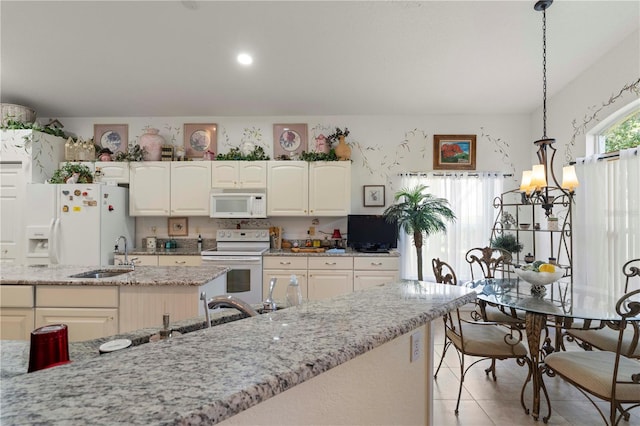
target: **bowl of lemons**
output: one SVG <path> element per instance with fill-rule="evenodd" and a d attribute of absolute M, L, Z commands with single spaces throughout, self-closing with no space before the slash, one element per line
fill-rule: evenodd
<path fill-rule="evenodd" d="M 535 286 L 548 285 L 560 279 L 564 274 L 565 270 L 555 265 L 538 261 L 537 261 L 530 265 L 525 265 L 515 270 L 516 275 L 523 280 Z"/>

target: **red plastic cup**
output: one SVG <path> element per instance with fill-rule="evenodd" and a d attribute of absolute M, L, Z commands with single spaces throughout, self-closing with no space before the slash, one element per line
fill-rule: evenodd
<path fill-rule="evenodd" d="M 68 329 L 66 325 L 62 324 L 54 324 L 41 327 L 36 329 L 31 332 L 31 340 L 28 372 L 32 372 L 64 364 L 69 363 Z"/>

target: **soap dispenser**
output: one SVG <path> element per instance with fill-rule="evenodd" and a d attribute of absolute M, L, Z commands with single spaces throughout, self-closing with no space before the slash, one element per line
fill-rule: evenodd
<path fill-rule="evenodd" d="M 298 306 L 302 304 L 302 296 L 299 284 L 296 275 L 291 275 L 290 281 L 286 291 L 286 296 L 287 306 L 290 307 L 294 306 Z"/>
<path fill-rule="evenodd" d="M 202 252 L 203 247 L 203 240 L 201 236 L 201 234 L 198 235 L 197 246 L 197 250 L 198 252 Z"/>

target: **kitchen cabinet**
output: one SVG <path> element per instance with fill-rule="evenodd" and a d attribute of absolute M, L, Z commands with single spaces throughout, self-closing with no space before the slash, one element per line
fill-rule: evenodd
<path fill-rule="evenodd" d="M 118 312 L 119 296 L 118 287 L 114 286 L 36 286 L 35 323 L 36 328 L 47 325 L 65 323 L 68 327 L 69 341 L 83 341 L 117 334 L 119 330 L 119 316 Z"/>
<path fill-rule="evenodd" d="M 171 163 L 158 161 L 146 161 L 130 163 L 130 194 L 129 208 L 131 216 L 170 216 L 171 199 L 170 195 L 171 185 Z M 189 186 L 182 189 L 189 190 Z"/>
<path fill-rule="evenodd" d="M 265 300 L 269 294 L 269 284 L 271 279 L 276 277 L 277 281 L 273 293 L 273 299 L 283 304 L 286 300 L 286 290 L 289 283 L 291 275 L 296 275 L 302 294 L 303 300 L 308 300 L 307 269 L 307 257 L 295 256 L 275 256 L 271 257 L 264 257 L 263 262 L 263 296 Z"/>
<path fill-rule="evenodd" d="M 209 216 L 209 194 L 211 186 L 211 161 L 189 161 L 187 162 L 171 162 L 170 171 L 170 212 L 171 216 Z"/>
<path fill-rule="evenodd" d="M 209 194 L 211 182 L 211 163 L 203 161 L 177 162 L 147 161 L 130 163 L 130 215 L 135 216 L 209 216 Z"/>
<path fill-rule="evenodd" d="M 364 257 L 354 257 L 354 291 L 355 291 L 389 282 L 394 282 L 399 280 L 399 257 L 372 257 L 366 256 Z"/>
<path fill-rule="evenodd" d="M 9 340 L 29 340 L 31 331 L 34 329 L 34 291 L 33 286 L 15 285 L 2 285 L 0 288 L 0 339 Z"/>
<path fill-rule="evenodd" d="M 101 175 L 99 182 L 114 182 L 120 184 L 128 184 L 130 181 L 130 171 L 129 162 L 120 162 L 109 161 L 105 162 L 95 162 L 95 172 L 100 171 Z"/>
<path fill-rule="evenodd" d="M 263 189 L 267 187 L 267 161 L 213 161 L 211 171 L 211 188 L 236 189 Z"/>
<path fill-rule="evenodd" d="M 345 216 L 350 213 L 351 199 L 351 161 L 334 161 L 330 162 L 309 162 L 309 214 L 320 216 Z"/>
<path fill-rule="evenodd" d="M 267 203 L 268 216 L 308 216 L 308 164 L 304 161 L 268 161 L 268 170 Z"/>
<path fill-rule="evenodd" d="M 270 161 L 268 168 L 268 216 L 344 216 L 350 213 L 351 197 L 351 162 L 313 162 L 309 163 L 302 161 Z"/>
<path fill-rule="evenodd" d="M 158 258 L 158 266 L 202 266 L 202 260 L 201 256 L 177 255 L 159 255 Z"/>
<path fill-rule="evenodd" d="M 22 263 L 24 259 L 24 252 L 23 248 L 26 243 L 24 233 L 24 212 L 26 185 L 24 181 L 24 174 L 20 163 L 0 164 L 0 180 L 2 184 L 0 188 L 0 227 L 0 261 L 3 263 Z"/>
<path fill-rule="evenodd" d="M 340 257 L 320 256 L 318 257 L 310 257 L 308 260 L 308 300 L 319 300 L 353 292 L 353 257 Z"/>

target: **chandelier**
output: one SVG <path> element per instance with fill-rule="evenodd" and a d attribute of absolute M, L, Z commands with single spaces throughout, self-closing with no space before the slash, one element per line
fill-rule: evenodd
<path fill-rule="evenodd" d="M 563 174 L 562 185 L 559 184 L 554 171 L 554 160 L 557 149 L 552 145 L 557 141 L 553 138 L 547 137 L 546 127 L 547 97 L 546 58 L 546 11 L 552 4 L 554 0 L 538 0 L 533 7 L 537 11 L 542 11 L 543 55 L 543 137 L 533 143 L 538 147 L 537 154 L 539 164 L 533 165 L 532 170 L 523 171 L 520 188 L 524 201 L 538 201 L 545 210 L 546 216 L 551 216 L 554 198 L 550 193 L 551 187 L 547 185 L 549 173 L 558 190 L 559 188 L 570 200 L 573 196 L 575 187 L 579 185 L 575 171 L 575 167 L 571 165 L 563 167 Z"/>

